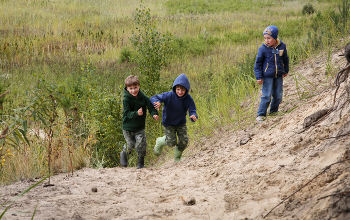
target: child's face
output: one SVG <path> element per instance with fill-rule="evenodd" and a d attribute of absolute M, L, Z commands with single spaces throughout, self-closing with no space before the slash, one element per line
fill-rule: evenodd
<path fill-rule="evenodd" d="M 129 86 L 128 85 L 127 90 L 132 96 L 137 97 L 137 96 L 139 92 L 140 86 L 138 85 L 131 85 L 133 86 Z"/>
<path fill-rule="evenodd" d="M 176 86 L 176 94 L 180 97 L 184 96 L 186 92 L 186 89 L 184 87 L 180 86 Z"/>
<path fill-rule="evenodd" d="M 268 46 L 272 47 L 276 46 L 277 40 L 273 38 L 269 35 L 267 34 L 264 35 L 265 41 L 265 42 Z"/>

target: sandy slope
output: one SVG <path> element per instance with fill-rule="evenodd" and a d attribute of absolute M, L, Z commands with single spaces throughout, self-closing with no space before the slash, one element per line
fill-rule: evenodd
<path fill-rule="evenodd" d="M 304 118 L 320 110 L 332 106 L 334 89 L 327 86 L 325 54 L 296 67 L 285 80 L 285 97 L 280 109 L 287 114 L 276 116 L 270 116 L 264 123 L 254 124 L 244 130 L 221 133 L 219 137 L 205 141 L 205 145 L 198 146 L 200 150 L 178 163 L 168 162 L 160 167 L 138 170 L 134 168 L 84 169 L 75 172 L 73 177 L 62 174 L 52 177 L 51 182 L 55 185 L 51 187 L 38 186 L 20 198 L 16 202 L 6 214 L 3 219 L 30 219 L 37 204 L 37 210 L 34 219 L 168 219 L 260 219 L 267 215 L 266 219 L 350 219 L 350 200 L 347 192 L 350 187 L 350 172 L 348 160 L 350 153 L 346 150 L 350 145 L 350 139 L 346 134 L 350 132 L 350 121 L 348 97 L 346 89 L 350 87 L 350 80 L 345 81 L 340 88 L 335 108 L 331 113 L 307 129 L 303 128 Z M 0 188 L 0 203 L 15 196 L 38 180 L 26 180 Z M 292 77 L 299 77 L 299 82 L 313 91 L 310 98 L 299 101 L 295 82 Z M 338 57 L 341 51 L 335 51 L 332 60 L 335 67 L 334 72 L 345 66 L 345 60 Z M 97 192 L 91 191 L 96 186 Z M 326 167 L 336 162 L 340 163 Z M 343 135 L 336 138 L 328 138 Z M 283 202 L 273 210 L 280 202 Z"/>

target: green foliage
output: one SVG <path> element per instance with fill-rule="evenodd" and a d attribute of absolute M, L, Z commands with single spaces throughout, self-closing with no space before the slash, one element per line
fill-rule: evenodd
<path fill-rule="evenodd" d="M 270 2 L 266 1 L 260 1 L 248 0 L 244 1 L 234 0 L 235 1 L 229 0 L 223 0 L 219 1 L 209 0 L 168 0 L 165 4 L 169 12 L 173 14 L 179 13 L 190 14 L 218 13 L 223 12 L 249 11 L 250 11 L 256 8 L 267 7 L 273 6 Z"/>
<path fill-rule="evenodd" d="M 180 57 L 184 54 L 190 54 L 193 56 L 200 56 L 205 54 L 212 50 L 213 46 L 220 40 L 218 38 L 207 36 L 209 35 L 199 35 L 198 37 L 194 38 L 187 37 L 185 38 L 175 38 L 172 42 L 172 53 Z"/>
<path fill-rule="evenodd" d="M 302 10 L 302 14 L 304 15 L 306 14 L 310 15 L 314 13 L 315 11 L 315 10 L 312 4 L 311 3 L 307 3 L 307 4 L 303 6 Z"/>
<path fill-rule="evenodd" d="M 228 41 L 237 44 L 245 44 L 249 42 L 253 39 L 255 39 L 261 37 L 262 33 L 260 30 L 250 30 L 249 32 L 243 33 L 225 33 L 225 39 L 228 39 Z"/>
<path fill-rule="evenodd" d="M 343 35 L 348 32 L 349 26 L 348 28 L 349 18 L 349 9 L 350 7 L 349 0 L 342 0 L 342 6 L 338 5 L 339 10 L 340 14 L 341 25 L 340 25 L 341 32 Z"/>
<path fill-rule="evenodd" d="M 94 159 L 94 166 L 99 166 L 99 162 L 102 167 L 112 167 L 119 166 L 119 154 L 122 149 L 124 139 L 122 132 L 122 117 L 121 88 L 114 94 L 107 90 L 103 84 L 100 84 L 101 78 L 96 73 L 96 68 L 89 59 L 88 64 L 82 64 L 82 76 L 80 80 L 75 80 L 79 82 L 79 87 L 73 86 L 77 92 L 71 94 L 76 94 L 75 99 L 81 103 L 77 106 L 83 106 L 79 109 L 85 114 L 87 119 L 88 119 L 89 123 L 80 123 L 80 131 L 89 124 L 91 128 L 90 131 L 85 128 L 86 132 L 80 132 L 83 134 L 94 131 L 96 132 L 96 142 L 93 146 L 93 150 L 92 155 Z"/>
<path fill-rule="evenodd" d="M 168 62 L 169 58 L 169 54 L 172 49 L 170 46 L 172 35 L 168 32 L 164 35 L 157 31 L 153 23 L 150 13 L 150 9 L 146 10 L 144 6 L 140 5 L 140 9 L 136 9 L 133 16 L 136 24 L 136 31 L 137 32 L 133 31 L 130 40 L 137 54 L 134 60 L 138 65 L 138 70 L 142 77 L 144 77 L 143 84 L 143 91 L 148 95 L 157 93 L 161 91 L 162 86 L 159 84 L 160 80 L 160 71 Z"/>
<path fill-rule="evenodd" d="M 123 150 L 124 138 L 122 130 L 122 114 L 123 116 L 122 108 L 122 104 L 120 100 L 121 92 L 117 94 L 109 94 L 106 92 L 101 93 L 99 99 L 97 96 L 91 103 L 91 115 L 95 118 L 97 126 L 97 130 L 96 132 L 98 141 L 94 145 L 94 151 L 95 159 L 97 156 L 97 161 L 104 161 L 103 166 L 106 167 L 114 167 L 120 165 L 119 158 L 119 153 Z"/>
<path fill-rule="evenodd" d="M 132 59 L 132 52 L 128 47 L 124 47 L 121 49 L 121 53 L 119 58 L 120 62 L 130 62 Z"/>

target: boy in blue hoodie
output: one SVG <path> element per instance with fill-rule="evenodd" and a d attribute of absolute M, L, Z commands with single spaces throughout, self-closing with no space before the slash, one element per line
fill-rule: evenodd
<path fill-rule="evenodd" d="M 260 122 L 264 121 L 267 113 L 267 109 L 270 104 L 269 114 L 276 112 L 278 112 L 278 108 L 283 96 L 283 78 L 288 75 L 289 69 L 289 58 L 287 54 L 286 46 L 283 42 L 278 39 L 278 28 L 272 25 L 268 27 L 264 30 L 263 34 L 265 41 L 261 47 L 259 48 L 255 63 L 254 70 L 257 81 L 258 84 L 262 84 L 262 93 L 263 93 L 257 114 L 256 120 Z"/>
<path fill-rule="evenodd" d="M 164 103 L 162 121 L 164 128 L 165 136 L 157 138 L 156 143 L 154 150 L 155 155 L 159 156 L 161 154 L 162 150 L 165 145 L 170 146 L 170 147 L 175 146 L 175 161 L 180 161 L 183 152 L 187 146 L 188 142 L 187 128 L 186 123 L 186 119 L 187 111 L 189 111 L 189 117 L 193 123 L 198 119 L 196 112 L 196 107 L 192 97 L 188 94 L 190 89 L 190 84 L 188 79 L 186 75 L 182 73 L 175 80 L 173 84 L 173 91 L 165 92 L 159 95 L 152 96 L 150 100 L 158 111 L 162 102 Z"/>

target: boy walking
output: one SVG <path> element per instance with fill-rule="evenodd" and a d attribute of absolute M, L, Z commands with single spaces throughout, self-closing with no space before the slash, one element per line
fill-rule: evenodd
<path fill-rule="evenodd" d="M 144 158 L 146 155 L 146 151 L 147 145 L 145 131 L 146 107 L 155 120 L 159 120 L 158 112 L 154 107 L 147 96 L 140 90 L 140 82 L 136 76 L 130 75 L 125 80 L 125 86 L 123 94 L 123 125 L 122 125 L 124 137 L 127 143 L 123 148 L 123 150 L 120 154 L 120 162 L 123 167 L 127 167 L 128 163 L 127 157 L 127 153 L 136 148 L 137 153 L 138 157 L 138 162 L 137 169 L 144 168 Z"/>
<path fill-rule="evenodd" d="M 152 96 L 150 100 L 158 111 L 162 102 L 164 103 L 162 119 L 162 123 L 164 127 L 165 136 L 157 138 L 156 143 L 154 150 L 155 155 L 159 156 L 161 153 L 164 146 L 166 145 L 171 147 L 175 146 L 175 154 L 174 161 L 180 161 L 183 152 L 187 146 L 189 140 L 188 139 L 186 121 L 187 110 L 189 113 L 189 117 L 193 123 L 196 121 L 198 117 L 196 113 L 196 107 L 194 102 L 192 98 L 189 94 L 190 86 L 189 80 L 185 74 L 180 74 L 175 80 L 173 84 L 173 91 L 165 92 L 159 95 Z"/>
<path fill-rule="evenodd" d="M 273 113 L 278 112 L 278 107 L 282 100 L 283 94 L 283 78 L 288 75 L 289 69 L 289 58 L 287 54 L 286 46 L 283 42 L 278 39 L 278 28 L 272 25 L 268 27 L 264 30 L 263 34 L 265 41 L 261 47 L 259 48 L 255 63 L 254 70 L 257 81 L 258 84 L 262 84 L 262 93 L 263 93 L 257 114 L 256 120 L 260 122 L 264 121 L 267 113 L 267 109 L 270 104 L 269 114 Z"/>

